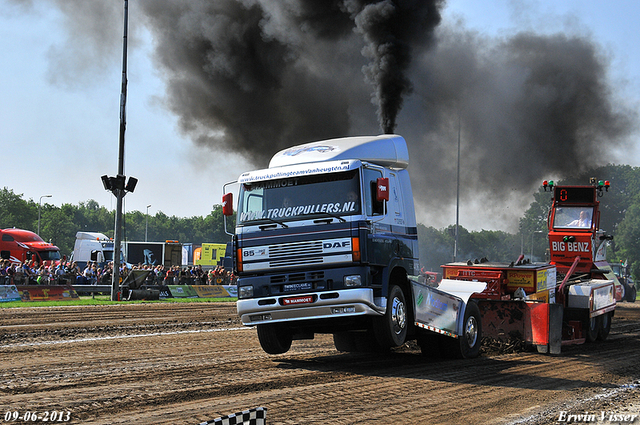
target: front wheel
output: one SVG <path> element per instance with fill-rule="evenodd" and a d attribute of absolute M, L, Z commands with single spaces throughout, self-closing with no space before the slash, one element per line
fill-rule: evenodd
<path fill-rule="evenodd" d="M 286 352 L 290 349 L 292 342 L 292 334 L 288 329 L 276 325 L 266 324 L 261 325 L 257 325 L 258 338 L 261 346 L 264 351 L 269 354 L 281 354 Z"/>
<path fill-rule="evenodd" d="M 463 326 L 463 332 L 457 339 L 447 338 L 447 350 L 450 355 L 455 358 L 466 359 L 478 357 L 480 350 L 482 341 L 482 328 L 480 310 L 475 302 L 470 302 L 466 305 Z"/>
<path fill-rule="evenodd" d="M 376 319 L 374 322 L 374 329 L 375 337 L 381 347 L 397 347 L 402 345 L 406 340 L 408 329 L 408 313 L 406 301 L 404 293 L 400 287 L 396 285 L 391 285 L 389 289 L 389 294 L 387 304 L 387 308 L 384 316 Z"/>

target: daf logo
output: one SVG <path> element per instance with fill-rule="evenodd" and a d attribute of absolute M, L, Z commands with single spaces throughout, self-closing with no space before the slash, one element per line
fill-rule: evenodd
<path fill-rule="evenodd" d="M 342 248 L 349 247 L 350 243 L 349 241 L 342 241 L 344 242 L 323 243 L 323 249 L 338 248 Z"/>

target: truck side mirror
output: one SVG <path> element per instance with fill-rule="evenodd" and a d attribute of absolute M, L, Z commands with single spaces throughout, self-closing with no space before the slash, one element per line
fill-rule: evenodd
<path fill-rule="evenodd" d="M 98 259 L 98 252 L 97 250 L 93 250 L 92 252 L 91 250 L 90 259 L 91 261 L 96 262 Z"/>
<path fill-rule="evenodd" d="M 223 215 L 225 216 L 229 216 L 233 215 L 233 197 L 232 193 L 228 193 L 223 195 L 222 199 L 222 203 Z"/>
<path fill-rule="evenodd" d="M 389 201 L 389 178 L 377 178 L 376 185 L 376 202 Z"/>

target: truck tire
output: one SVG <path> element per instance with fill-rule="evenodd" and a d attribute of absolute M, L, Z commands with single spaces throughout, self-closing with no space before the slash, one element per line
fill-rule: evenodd
<path fill-rule="evenodd" d="M 266 324 L 261 325 L 257 325 L 258 338 L 261 346 L 264 351 L 269 354 L 281 354 L 286 352 L 290 349 L 292 342 L 292 334 L 288 329 L 276 325 Z"/>
<path fill-rule="evenodd" d="M 598 337 L 600 329 L 601 322 L 598 317 L 588 318 L 588 316 L 585 322 L 584 321 L 585 333 L 586 341 L 590 343 L 595 341 Z"/>
<path fill-rule="evenodd" d="M 374 333 L 370 330 L 365 332 L 359 331 L 343 332 L 333 333 L 334 345 L 337 350 L 342 352 L 363 353 L 385 353 L 389 351 L 389 347 L 384 347 L 379 344 Z"/>
<path fill-rule="evenodd" d="M 434 359 L 443 357 L 441 346 L 443 345 L 443 336 L 430 332 L 426 332 L 417 336 L 417 343 L 421 349 L 421 354 L 425 357 Z"/>
<path fill-rule="evenodd" d="M 333 334 L 334 345 L 337 350 L 341 352 L 355 352 L 356 350 L 355 340 L 352 333 L 348 332 L 338 332 Z"/>
<path fill-rule="evenodd" d="M 405 295 L 401 288 L 397 285 L 390 285 L 386 311 L 384 316 L 379 318 L 374 319 L 373 327 L 375 338 L 380 346 L 383 348 L 397 347 L 402 345 L 406 340 L 409 322 L 408 312 Z"/>
<path fill-rule="evenodd" d="M 631 285 L 626 288 L 626 299 L 627 301 L 632 303 L 636 301 L 637 293 L 635 286 L 631 286 Z"/>
<path fill-rule="evenodd" d="M 467 359 L 478 357 L 482 343 L 482 328 L 480 310 L 475 302 L 471 301 L 466 305 L 463 326 L 463 334 L 456 338 L 447 338 L 443 341 L 447 348 L 447 352 L 452 358 Z"/>
<path fill-rule="evenodd" d="M 597 340 L 606 340 L 611 330 L 612 314 L 611 312 L 598 316 L 599 322 L 600 320 L 599 326 L 599 330 Z"/>

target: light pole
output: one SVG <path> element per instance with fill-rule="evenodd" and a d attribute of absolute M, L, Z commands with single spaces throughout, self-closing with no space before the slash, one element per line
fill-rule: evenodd
<path fill-rule="evenodd" d="M 48 198 L 53 196 L 51 195 L 44 195 L 39 198 L 38 216 L 38 237 L 40 234 L 40 228 L 41 212 L 41 208 L 42 198 L 44 197 Z"/>
<path fill-rule="evenodd" d="M 454 244 L 453 261 L 455 262 L 457 258 L 458 243 L 459 237 L 459 219 L 460 179 L 460 158 L 461 150 L 460 146 L 461 140 L 461 122 L 460 113 L 458 110 L 458 132 L 457 155 L 457 171 L 456 210 L 456 218 L 455 237 Z"/>
<path fill-rule="evenodd" d="M 148 220 L 149 208 L 151 205 L 150 203 L 146 208 L 145 228 L 145 242 L 147 242 L 148 232 Z"/>
<path fill-rule="evenodd" d="M 535 234 L 538 233 L 544 233 L 543 231 L 537 230 L 532 232 L 531 241 L 531 247 L 530 258 L 532 262 L 533 260 L 533 239 Z"/>

